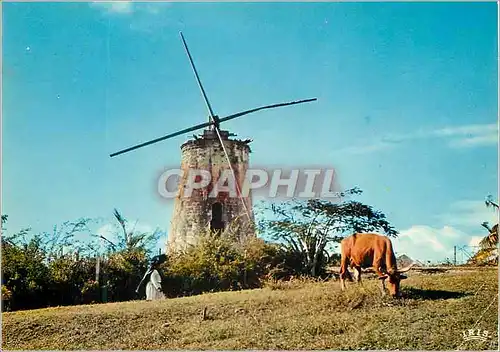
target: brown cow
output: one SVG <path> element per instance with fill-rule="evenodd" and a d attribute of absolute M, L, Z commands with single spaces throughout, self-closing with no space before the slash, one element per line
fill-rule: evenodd
<path fill-rule="evenodd" d="M 353 281 L 348 269 L 349 264 L 355 270 L 357 282 L 361 282 L 361 269 L 372 267 L 378 275 L 382 285 L 382 294 L 385 295 L 385 280 L 388 279 L 389 285 L 389 292 L 394 297 L 400 297 L 400 280 L 408 278 L 400 273 L 410 270 L 413 264 L 403 269 L 398 270 L 395 256 L 390 239 L 388 237 L 372 233 L 355 233 L 341 241 L 341 259 L 340 278 L 342 291 L 345 289 L 345 280 L 346 276 L 350 281 Z"/>

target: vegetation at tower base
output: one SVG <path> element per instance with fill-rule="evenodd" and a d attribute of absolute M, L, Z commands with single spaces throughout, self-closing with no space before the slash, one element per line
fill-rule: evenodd
<path fill-rule="evenodd" d="M 334 203 L 318 199 L 312 199 L 305 201 L 294 200 L 278 204 L 263 205 L 264 209 L 269 211 L 274 215 L 273 219 L 261 220 L 259 224 L 260 230 L 268 237 L 281 244 L 282 250 L 287 253 L 287 258 L 294 258 L 297 263 L 294 266 L 297 275 L 324 276 L 327 263 L 338 260 L 338 256 L 330 256 L 331 248 L 346 236 L 356 232 L 362 232 L 381 231 L 390 237 L 397 237 L 397 232 L 387 219 L 384 213 L 374 210 L 371 206 L 355 201 L 342 201 L 346 198 L 363 193 L 360 189 L 356 187 L 337 194 L 340 202 Z"/>
<path fill-rule="evenodd" d="M 266 277 L 272 267 L 276 266 L 278 247 L 272 244 L 265 243 L 262 239 L 250 238 L 244 243 L 235 242 L 231 238 L 214 234 L 208 232 L 201 236 L 197 243 L 185 251 L 171 255 L 161 268 L 164 277 L 163 284 L 164 290 L 169 297 L 185 296 L 209 292 L 236 290 L 261 287 L 262 279 Z"/>

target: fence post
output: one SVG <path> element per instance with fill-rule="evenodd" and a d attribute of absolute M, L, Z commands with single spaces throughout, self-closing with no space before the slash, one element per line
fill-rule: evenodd
<path fill-rule="evenodd" d="M 100 255 L 97 255 L 96 260 L 96 273 L 95 280 L 97 284 L 97 289 L 99 297 L 99 302 L 101 302 L 101 295 L 102 297 L 100 282 Z"/>

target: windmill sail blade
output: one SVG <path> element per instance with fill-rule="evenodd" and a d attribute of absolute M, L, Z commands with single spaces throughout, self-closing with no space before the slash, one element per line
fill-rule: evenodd
<path fill-rule="evenodd" d="M 170 138 L 203 128 L 207 127 L 213 124 L 214 123 L 208 122 L 205 123 L 201 124 L 170 134 L 150 141 L 131 147 L 125 149 L 114 153 L 109 155 L 111 156 L 109 157 L 113 157 L 127 152 L 133 150 L 164 140 Z"/>
<path fill-rule="evenodd" d="M 211 116 L 212 121 L 201 124 L 196 125 L 168 135 L 131 147 L 125 149 L 114 153 L 109 155 L 112 157 L 134 150 L 142 147 L 156 143 L 160 141 L 180 135 L 203 128 L 210 126 L 214 126 L 215 123 L 214 116 Z M 227 116 L 218 120 L 218 123 L 226 121 L 242 116 L 255 112 L 262 110 L 298 104 L 315 101 L 317 100 L 317 98 L 308 99 L 299 101 L 269 105 L 241 112 Z M 216 124 L 214 129 L 219 130 Z"/>
<path fill-rule="evenodd" d="M 193 70 L 198 84 L 203 96 L 205 102 L 209 112 L 210 113 L 211 121 L 214 122 L 214 118 L 213 120 L 214 114 L 212 108 L 208 100 L 207 96 L 203 87 L 197 71 L 190 53 L 183 35 L 180 31 L 180 35 L 187 54 L 189 58 L 191 66 Z"/>
<path fill-rule="evenodd" d="M 219 122 L 223 122 L 226 121 L 245 115 L 262 110 L 292 105 L 315 101 L 318 99 L 316 98 L 311 98 L 313 99 L 308 99 L 299 101 L 295 101 L 286 103 L 282 103 L 264 106 L 257 108 L 249 110 L 248 110 L 234 114 L 219 119 Z"/>

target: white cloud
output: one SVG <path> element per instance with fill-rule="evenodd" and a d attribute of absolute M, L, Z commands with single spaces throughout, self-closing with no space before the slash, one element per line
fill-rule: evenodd
<path fill-rule="evenodd" d="M 483 201 L 467 200 L 453 202 L 446 213 L 436 217 L 444 224 L 440 228 L 422 225 L 414 225 L 407 229 L 401 231 L 397 239 L 393 240 L 394 249 L 398 255 L 403 254 L 408 254 L 411 258 L 423 261 L 429 260 L 433 262 L 442 261 L 448 258 L 453 261 L 454 251 L 454 246 L 457 246 L 457 260 L 460 262 L 468 259 L 468 255 L 473 254 L 474 249 L 466 246 L 478 246 L 479 242 L 488 233 L 480 224 L 487 220 L 491 226 L 498 222 L 498 212 L 491 208 L 487 208 Z"/>
<path fill-rule="evenodd" d="M 400 242 L 420 246 L 426 246 L 436 252 L 446 252 L 448 248 L 444 242 L 450 241 L 454 241 L 465 235 L 454 228 L 447 226 L 440 229 L 436 229 L 428 226 L 416 225 L 408 229 L 401 231 L 399 238 Z"/>
<path fill-rule="evenodd" d="M 99 10 L 107 16 L 119 16 L 129 22 L 129 28 L 133 31 L 142 32 L 148 34 L 152 34 L 157 33 L 160 29 L 172 24 L 181 25 L 183 23 L 174 23 L 173 20 L 164 15 L 165 13 L 165 9 L 172 6 L 173 2 L 160 2 L 118 1 L 99 2 L 95 1 L 89 4 L 90 6 Z"/>
<path fill-rule="evenodd" d="M 449 146 L 457 148 L 468 147 L 476 147 L 494 145 L 498 144 L 498 132 L 492 132 L 484 135 L 465 138 L 453 140 L 449 143 Z"/>
<path fill-rule="evenodd" d="M 476 124 L 474 125 L 470 125 L 450 127 L 439 129 L 433 132 L 433 135 L 440 137 L 450 137 L 452 138 L 448 145 L 455 148 L 474 147 L 493 145 L 498 145 L 498 126 L 495 124 Z"/>
<path fill-rule="evenodd" d="M 438 129 L 431 133 L 437 136 L 455 136 L 459 135 L 466 136 L 481 135 L 488 134 L 492 132 L 497 132 L 498 130 L 496 124 L 474 124 L 472 125 L 466 125 L 449 127 Z"/>
<path fill-rule="evenodd" d="M 448 140 L 448 146 L 452 148 L 466 148 L 498 145 L 498 126 L 495 124 L 474 124 L 472 125 L 464 125 L 439 128 L 434 130 L 419 130 L 404 134 L 396 134 L 384 136 L 381 140 L 373 143 L 362 146 L 355 146 L 342 149 L 338 152 L 354 154 L 365 154 L 390 149 L 401 143 L 413 140 L 435 138 Z"/>
<path fill-rule="evenodd" d="M 454 257 L 454 246 L 462 246 L 466 244 L 476 243 L 478 237 L 480 240 L 480 230 L 476 231 L 474 236 L 449 226 L 445 226 L 441 228 L 437 228 L 421 225 L 416 225 L 400 232 L 398 238 L 392 240 L 395 251 L 398 255 L 405 254 L 415 260 L 419 260 L 423 262 L 430 261 L 434 263 L 443 261 L 447 258 L 452 261 Z M 461 257 L 456 260 L 461 261 L 468 258 Z"/>
<path fill-rule="evenodd" d="M 96 1 L 90 2 L 90 6 L 101 10 L 108 14 L 112 14 L 127 15 L 134 13 L 142 13 L 148 15 L 149 20 L 152 20 L 152 16 L 160 14 L 163 9 L 172 5 L 172 3 L 164 2 L 145 2 L 123 1 L 114 0 L 112 1 Z"/>
<path fill-rule="evenodd" d="M 140 9 L 145 10 L 143 11 L 155 15 L 160 13 L 161 10 L 167 7 L 169 7 L 173 4 L 170 2 L 157 2 L 153 3 L 141 3 L 141 5 Z"/>
<path fill-rule="evenodd" d="M 95 1 L 90 3 L 90 6 L 102 9 L 108 13 L 124 14 L 128 14 L 132 13 L 134 9 L 134 5 L 132 1 L 123 1 L 113 0 L 115 1 L 103 2 L 99 2 Z"/>

